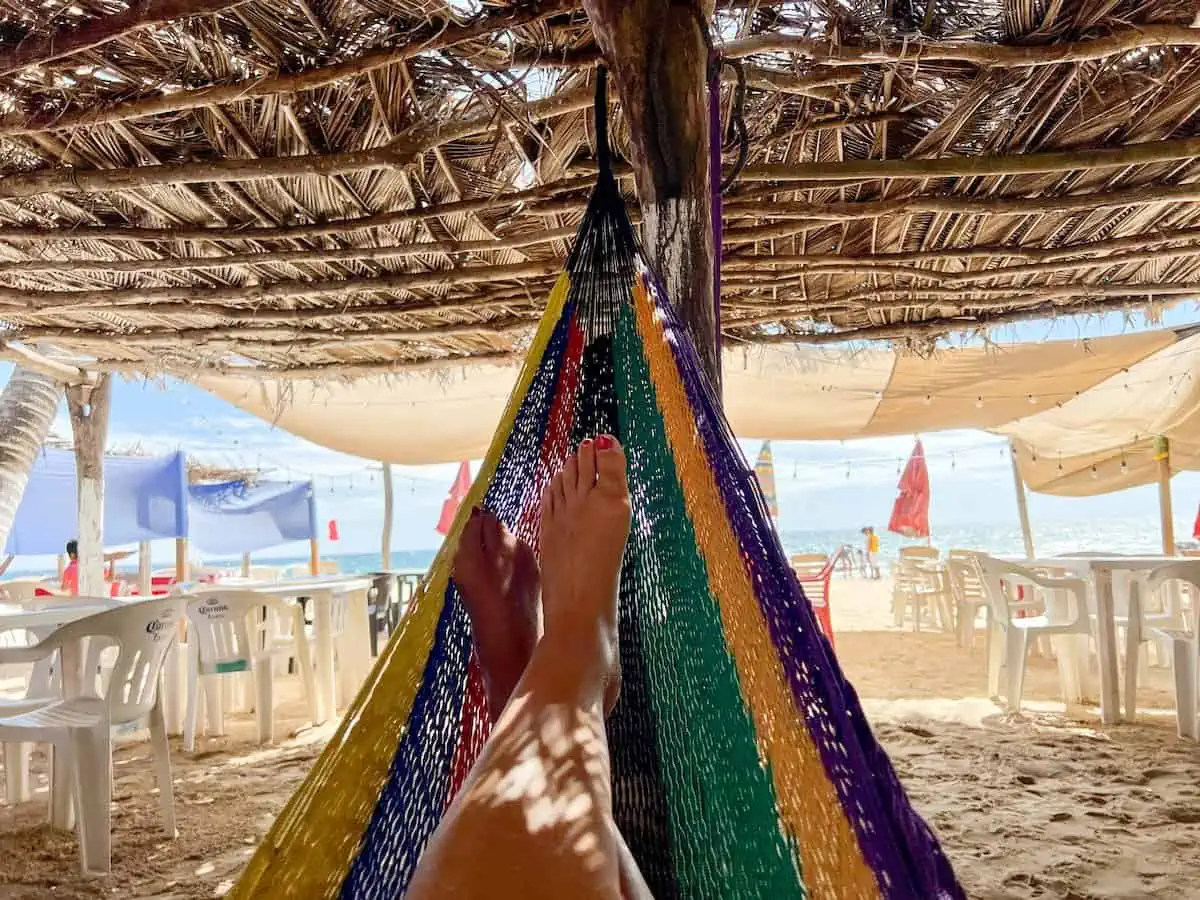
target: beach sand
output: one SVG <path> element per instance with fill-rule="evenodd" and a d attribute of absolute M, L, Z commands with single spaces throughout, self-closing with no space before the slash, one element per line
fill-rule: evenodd
<path fill-rule="evenodd" d="M 833 587 L 832 608 L 838 655 L 916 807 L 936 830 L 970 897 L 985 900 L 1056 898 L 1063 900 L 1178 900 L 1200 897 L 1200 747 L 1176 738 L 1169 670 L 1152 668 L 1139 691 L 1138 723 L 1101 728 L 1093 708 L 1066 710 L 1058 700 L 1057 671 L 1051 660 L 1031 659 L 1024 715 L 1009 717 L 985 697 L 985 658 L 981 638 L 973 652 L 958 648 L 950 635 L 896 630 L 890 619 L 887 583 L 837 581 Z M 255 747 L 251 720 L 234 718 L 227 738 L 202 740 L 193 756 L 172 742 L 179 838 L 168 842 L 161 833 L 146 743 L 129 743 L 117 749 L 112 876 L 100 879 L 78 876 L 74 836 L 50 832 L 45 823 L 45 759 L 37 757 L 34 764 L 42 791 L 30 804 L 0 808 L 0 900 L 113 897 L 176 900 L 218 897 L 227 891 L 272 820 L 311 765 L 333 727 L 303 730 L 274 747 Z M 292 684 L 292 699 L 281 711 L 279 734 L 289 734 L 305 722 L 304 709 Z"/>

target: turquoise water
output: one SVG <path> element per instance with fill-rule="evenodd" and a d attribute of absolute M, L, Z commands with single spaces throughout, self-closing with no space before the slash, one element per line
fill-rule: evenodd
<path fill-rule="evenodd" d="M 1157 516 L 1134 516 L 1129 518 L 1088 521 L 1041 522 L 1034 529 L 1035 551 L 1038 555 L 1049 556 L 1072 552 L 1161 553 L 1159 525 Z M 1019 526 L 965 525 L 939 527 L 933 534 L 932 543 L 942 549 L 958 548 L 983 549 L 1000 556 L 1021 556 L 1024 552 Z M 862 547 L 862 536 L 857 529 L 832 529 L 828 530 L 791 530 L 781 535 L 785 548 L 789 553 L 815 552 L 830 553 L 845 544 Z M 343 572 L 358 573 L 376 570 L 381 566 L 381 554 L 327 554 L 324 558 L 336 560 Z M 414 551 L 393 551 L 391 561 L 392 567 L 400 569 L 425 569 L 432 561 L 437 549 Z M 884 533 L 884 525 L 876 525 L 880 535 L 881 555 L 885 560 L 908 542 L 898 536 Z M 1192 523 L 1180 520 L 1176 522 L 1177 541 L 1190 539 Z M 307 562 L 307 555 L 291 559 L 262 559 L 263 564 L 271 565 Z"/>

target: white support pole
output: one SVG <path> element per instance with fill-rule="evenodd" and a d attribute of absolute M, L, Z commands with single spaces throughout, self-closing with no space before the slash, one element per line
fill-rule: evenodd
<path fill-rule="evenodd" d="M 1035 555 L 1032 533 L 1027 505 L 1026 488 L 1019 470 L 1016 446 L 1010 441 L 1010 459 L 1012 467 L 1019 516 L 1026 559 L 1033 559 Z"/>
<path fill-rule="evenodd" d="M 394 489 L 391 464 L 384 462 L 382 466 L 382 476 L 384 495 L 384 517 L 382 535 L 381 560 L 382 560 L 381 569 L 387 571 L 391 569 L 391 545 L 394 510 Z"/>
<path fill-rule="evenodd" d="M 252 570 L 252 558 L 251 553 L 247 552 L 242 555 L 241 574 L 243 578 L 249 578 Z"/>

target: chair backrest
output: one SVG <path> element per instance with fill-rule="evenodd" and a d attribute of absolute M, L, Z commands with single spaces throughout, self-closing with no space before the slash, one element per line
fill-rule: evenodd
<path fill-rule="evenodd" d="M 275 582 L 279 580 L 281 575 L 281 569 L 273 566 L 252 566 L 249 570 L 249 578 L 254 581 Z"/>
<path fill-rule="evenodd" d="M 17 605 L 26 605 L 35 598 L 37 589 L 46 587 L 46 583 L 40 579 L 20 579 L 0 583 L 0 600 Z"/>
<path fill-rule="evenodd" d="M 820 576 L 828 566 L 829 560 L 828 555 L 817 553 L 794 554 L 790 560 L 793 571 L 800 577 L 809 577 Z"/>
<path fill-rule="evenodd" d="M 105 690 L 110 720 L 115 725 L 139 719 L 150 711 L 157 699 L 159 676 L 165 654 L 177 636 L 177 626 L 184 615 L 185 599 L 182 595 L 121 604 L 70 623 L 56 630 L 49 640 L 60 646 L 70 641 L 87 639 L 116 647 L 117 653 Z"/>
<path fill-rule="evenodd" d="M 271 606 L 261 597 L 251 591 L 227 590 L 208 590 L 189 600 L 185 611 L 192 629 L 188 642 L 195 640 L 200 674 L 223 674 L 250 670 L 254 667 L 256 651 L 264 646 L 262 633 L 265 623 L 260 611 Z"/>
<path fill-rule="evenodd" d="M 934 560 L 940 558 L 940 552 L 937 548 L 926 546 L 906 546 L 900 548 L 899 555 L 901 559 Z"/>
<path fill-rule="evenodd" d="M 318 567 L 318 574 L 323 575 L 335 575 L 340 574 L 340 564 L 335 560 L 320 560 Z"/>
<path fill-rule="evenodd" d="M 988 601 L 975 553 L 967 550 L 950 550 L 947 556 L 947 568 L 951 590 L 957 603 L 987 603 Z"/>
<path fill-rule="evenodd" d="M 1170 563 L 1157 568 L 1147 574 L 1144 581 L 1146 593 L 1151 593 L 1157 591 L 1172 581 L 1179 581 L 1188 585 L 1191 596 L 1191 614 L 1192 620 L 1189 626 L 1193 635 L 1200 635 L 1200 595 L 1200 558 L 1186 561 Z"/>

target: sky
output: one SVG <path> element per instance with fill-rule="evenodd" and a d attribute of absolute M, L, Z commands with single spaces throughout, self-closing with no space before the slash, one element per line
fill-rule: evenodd
<path fill-rule="evenodd" d="M 174 379 L 129 379 L 115 382 L 108 445 L 112 450 L 138 449 L 153 456 L 183 449 L 193 458 L 210 464 L 260 470 L 269 478 L 314 479 L 322 531 L 330 518 L 338 522 L 339 541 L 328 550 L 338 553 L 378 552 L 383 514 L 379 464 L 337 453 L 292 436 L 196 388 Z M 781 531 L 841 529 L 886 525 L 901 467 L 912 449 L 913 435 L 843 442 L 773 442 Z M 947 432 L 922 436 L 929 465 L 933 498 L 931 518 L 935 532 L 939 525 L 1016 525 L 1017 515 L 1011 468 L 1004 440 L 981 432 Z M 422 467 L 393 466 L 396 489 L 393 547 L 398 550 L 427 550 L 440 544 L 434 525 L 457 470 L 457 463 Z M 1101 497 L 1081 499 L 1030 495 L 1030 513 L 1035 521 L 1085 521 L 1099 517 L 1150 516 L 1158 509 L 1156 489 L 1150 486 Z M 1111 315 L 1087 320 L 1068 319 L 1009 327 L 991 337 L 998 340 L 1049 340 L 1117 333 L 1146 327 L 1140 316 Z M 1173 481 L 1177 518 L 1188 518 L 1200 500 L 1200 473 L 1182 473 Z M 1160 325 L 1183 325 L 1196 319 L 1193 303 L 1165 312 Z M 53 425 L 54 434 L 69 439 L 70 429 L 64 403 Z M 744 452 L 753 460 L 762 442 L 743 441 Z M 292 546 L 264 555 L 298 555 L 303 549 Z M 6 381 L 11 367 L 0 365 L 0 382 Z"/>

